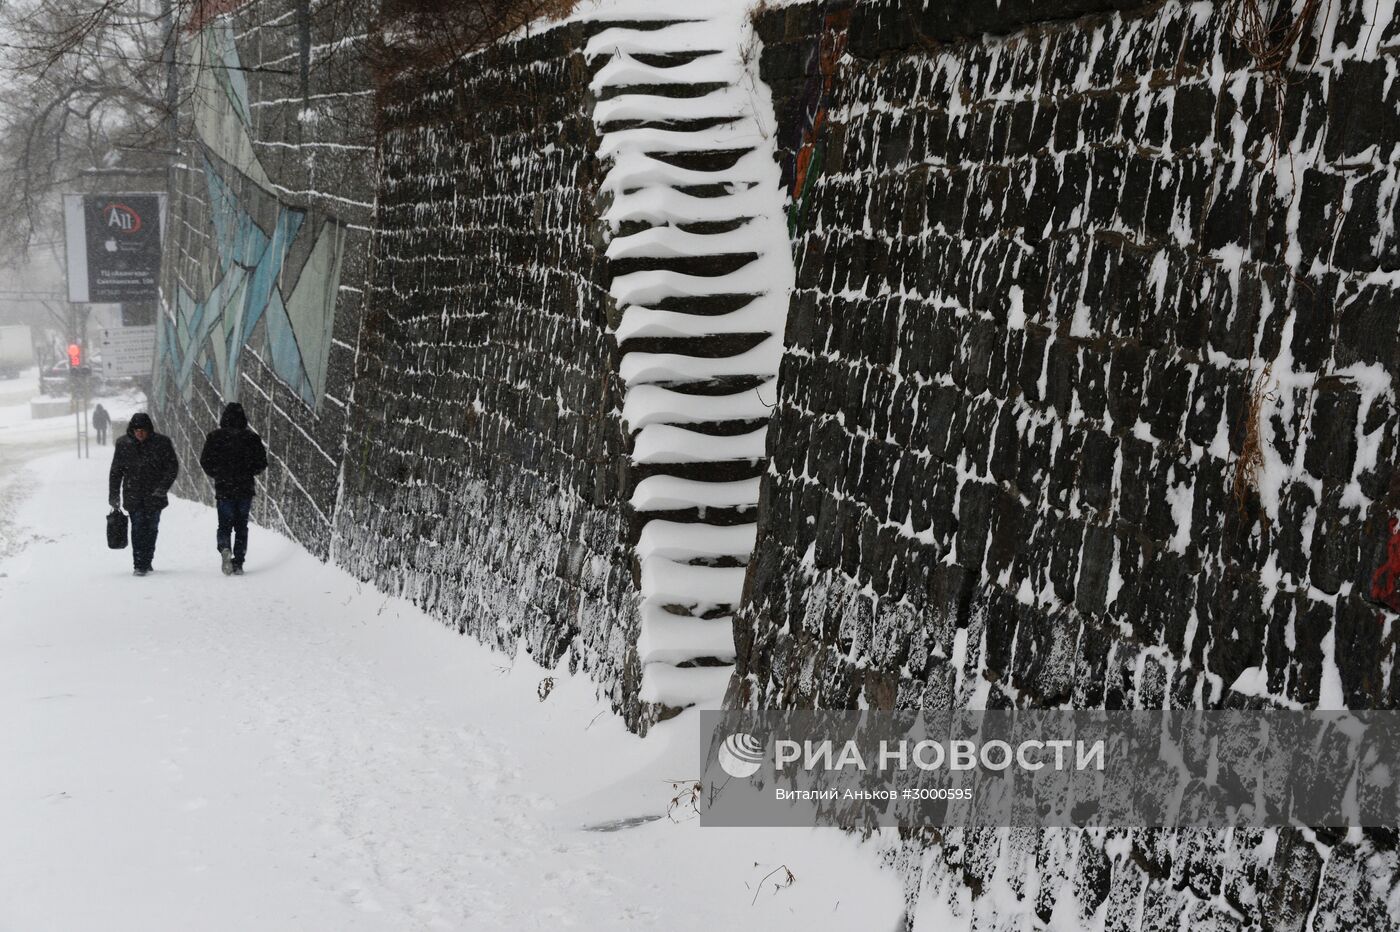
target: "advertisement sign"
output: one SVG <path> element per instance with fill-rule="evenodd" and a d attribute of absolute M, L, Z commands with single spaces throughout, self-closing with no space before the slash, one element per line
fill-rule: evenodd
<path fill-rule="evenodd" d="M 105 328 L 100 333 L 100 344 L 102 360 L 102 374 L 104 378 L 111 379 L 148 376 L 153 372 L 156 340 L 156 326 Z"/>
<path fill-rule="evenodd" d="M 157 299 L 161 254 L 161 194 L 127 194 L 103 195 L 64 195 L 65 226 L 68 266 L 69 301 L 77 303 L 117 303 Z"/>

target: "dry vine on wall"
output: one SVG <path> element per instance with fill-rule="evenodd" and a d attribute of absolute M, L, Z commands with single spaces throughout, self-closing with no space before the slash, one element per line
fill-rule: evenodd
<path fill-rule="evenodd" d="M 1323 0 L 1303 0 L 1295 11 L 1295 0 L 1234 0 L 1229 22 L 1231 37 L 1251 57 L 1252 65 L 1274 94 L 1275 118 L 1270 156 L 1275 163 L 1282 148 L 1283 123 L 1289 76 L 1304 37 L 1309 33 L 1323 6 Z M 1257 488 L 1259 472 L 1264 466 L 1261 429 L 1266 403 L 1276 398 L 1271 389 L 1271 365 L 1265 365 L 1251 385 L 1244 415 L 1244 435 L 1232 483 L 1232 494 L 1242 514 L 1248 516 L 1251 496 Z M 1307 283 L 1298 278 L 1300 286 L 1308 287 Z M 1261 510 L 1261 520 L 1268 521 Z"/>

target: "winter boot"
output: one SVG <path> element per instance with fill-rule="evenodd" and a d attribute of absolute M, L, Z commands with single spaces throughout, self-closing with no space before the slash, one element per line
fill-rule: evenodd
<path fill-rule="evenodd" d="M 227 548 L 220 549 L 221 559 L 221 569 L 223 574 L 227 576 L 235 573 L 232 551 Z"/>

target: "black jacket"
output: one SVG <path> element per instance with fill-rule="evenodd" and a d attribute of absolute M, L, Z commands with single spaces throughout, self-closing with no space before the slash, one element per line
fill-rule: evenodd
<path fill-rule="evenodd" d="M 179 469 L 178 459 L 170 439 L 155 432 L 150 417 L 142 412 L 131 417 L 125 436 L 117 439 L 109 477 L 109 498 L 115 498 L 120 492 L 123 506 L 129 511 L 163 510 L 168 503 L 168 491 L 176 479 Z M 138 441 L 134 435 L 135 429 L 143 427 L 151 432 L 145 441 Z"/>
<path fill-rule="evenodd" d="M 216 498 L 221 500 L 253 498 L 255 490 L 254 477 L 267 468 L 266 451 L 263 442 L 257 433 L 248 428 L 246 415 L 239 403 L 229 403 L 221 416 L 220 427 L 208 434 L 200 456 L 200 464 L 205 473 L 214 480 Z"/>
<path fill-rule="evenodd" d="M 106 430 L 111 423 L 111 419 L 109 414 L 103 406 L 98 404 L 92 414 L 91 419 L 92 425 L 98 430 Z"/>

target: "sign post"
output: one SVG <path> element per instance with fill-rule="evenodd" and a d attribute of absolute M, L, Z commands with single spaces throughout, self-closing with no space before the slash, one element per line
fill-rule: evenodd
<path fill-rule="evenodd" d="M 70 368 L 70 398 L 74 409 L 77 451 L 78 458 L 89 458 L 88 413 L 87 409 L 90 398 L 90 388 L 87 368 Z"/>
<path fill-rule="evenodd" d="M 158 300 L 164 196 L 159 193 L 63 195 L 69 300 L 76 315 L 78 304 L 119 304 Z M 103 375 L 114 378 L 150 374 L 153 367 L 155 332 L 154 327 L 103 329 Z M 81 333 L 69 351 L 76 350 L 83 365 L 71 365 L 71 394 L 75 408 L 78 439 L 79 457 L 84 455 L 91 360 Z"/>

